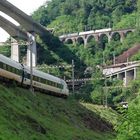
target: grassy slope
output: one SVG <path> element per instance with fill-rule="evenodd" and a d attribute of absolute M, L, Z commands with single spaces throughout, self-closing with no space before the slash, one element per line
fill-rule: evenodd
<path fill-rule="evenodd" d="M 83 106 L 84 106 L 88 109 L 94 112 L 99 115 L 100 115 L 101 118 L 105 119 L 112 124 L 116 125 L 116 124 L 118 120 L 119 114 L 110 108 L 106 108 L 100 105 L 101 106 L 92 104 L 86 103 L 83 104 L 82 102 Z"/>
<path fill-rule="evenodd" d="M 112 139 L 112 135 L 104 131 L 106 130 L 110 131 L 110 126 L 103 121 L 95 114 L 89 110 L 86 109 L 83 105 L 71 100 L 67 99 L 67 100 L 54 97 L 42 94 L 38 94 L 34 95 L 27 90 L 15 87 L 15 88 L 7 87 L 0 85 L 0 140 L 39 140 L 47 140 L 45 139 L 54 140 L 97 140 L 108 139 L 106 140 Z"/>

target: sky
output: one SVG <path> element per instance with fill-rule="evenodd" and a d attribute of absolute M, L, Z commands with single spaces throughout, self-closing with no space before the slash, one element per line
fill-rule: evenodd
<path fill-rule="evenodd" d="M 24 12 L 29 15 L 33 13 L 33 11 L 37 10 L 38 8 L 39 7 L 45 3 L 45 1 L 48 1 L 46 0 L 6 0 L 8 1 Z M 0 42 L 1 42 L 5 41 L 8 37 L 9 36 L 1 27 L 0 30 Z M 8 18 L 8 20 L 12 21 L 14 24 L 19 25 L 11 19 L 0 11 L 0 15 L 5 16 L 3 17 Z"/>

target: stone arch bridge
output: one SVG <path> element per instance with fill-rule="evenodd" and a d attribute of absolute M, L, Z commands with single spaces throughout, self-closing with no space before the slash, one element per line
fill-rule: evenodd
<path fill-rule="evenodd" d="M 119 36 L 119 40 L 122 42 L 125 37 L 126 37 L 128 33 L 133 32 L 136 30 L 134 29 L 128 29 L 114 30 L 110 28 L 105 28 L 107 29 L 94 30 L 82 32 L 69 34 L 64 35 L 60 36 L 59 37 L 60 40 L 67 43 L 71 43 L 75 44 L 76 42 L 80 42 L 78 43 L 82 42 L 84 44 L 85 48 L 86 46 L 89 41 L 89 40 L 93 38 L 94 39 L 98 42 L 98 41 L 102 40 L 103 37 L 106 36 L 108 41 L 109 42 L 114 39 L 114 38 L 117 34 Z"/>

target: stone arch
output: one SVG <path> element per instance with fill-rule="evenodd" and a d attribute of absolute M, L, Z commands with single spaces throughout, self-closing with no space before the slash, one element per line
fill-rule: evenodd
<path fill-rule="evenodd" d="M 95 37 L 92 35 L 88 36 L 87 37 L 87 43 L 88 43 L 93 40 L 95 41 Z"/>
<path fill-rule="evenodd" d="M 65 40 L 65 43 L 68 44 L 73 44 L 73 40 L 69 38 Z"/>
<path fill-rule="evenodd" d="M 101 34 L 99 38 L 99 44 L 102 49 L 106 49 L 105 48 L 106 43 L 110 42 L 108 40 L 108 35 L 106 34 Z"/>
<path fill-rule="evenodd" d="M 125 33 L 125 37 L 126 37 L 133 32 L 130 30 L 126 32 Z"/>
<path fill-rule="evenodd" d="M 121 41 L 121 37 L 120 33 L 116 32 L 114 32 L 111 37 L 111 40 L 117 41 Z"/>
<path fill-rule="evenodd" d="M 77 39 L 77 43 L 81 45 L 82 44 L 86 45 L 85 44 L 85 42 L 83 37 L 78 37 Z"/>

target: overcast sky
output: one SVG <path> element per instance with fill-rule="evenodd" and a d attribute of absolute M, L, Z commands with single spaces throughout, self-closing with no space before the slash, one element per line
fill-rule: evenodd
<path fill-rule="evenodd" d="M 33 11 L 37 10 L 38 8 L 39 7 L 45 3 L 45 1 L 48 1 L 46 0 L 8 0 L 8 1 L 23 11 L 27 14 L 29 15 L 33 13 Z M 2 28 L 0 28 L 0 42 L 5 41 L 7 39 L 8 35 L 5 31 L 4 32 Z M 3 15 L 0 11 L 0 15 L 2 15 L 3 17 Z"/>

